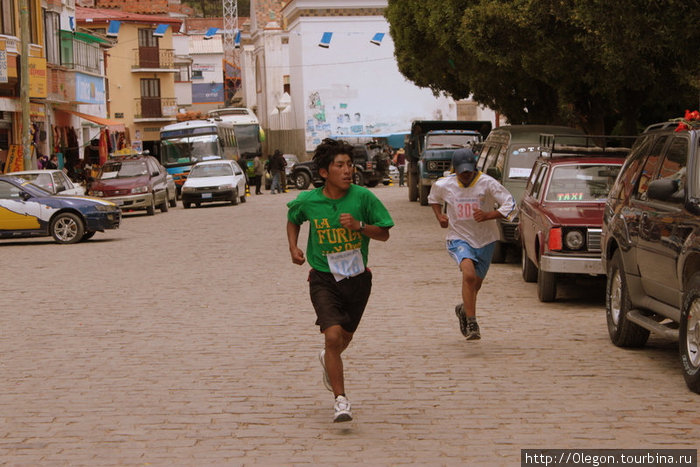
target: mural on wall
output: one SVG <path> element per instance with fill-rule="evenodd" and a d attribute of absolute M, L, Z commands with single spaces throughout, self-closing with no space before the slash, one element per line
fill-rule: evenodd
<path fill-rule="evenodd" d="M 391 115 L 385 112 L 386 109 L 379 108 L 374 112 L 366 112 L 368 103 L 361 100 L 357 91 L 352 89 L 348 86 L 337 86 L 333 89 L 316 90 L 309 93 L 308 98 L 306 126 L 306 151 L 312 151 L 325 138 L 339 138 L 357 136 L 387 134 L 406 130 L 407 122 L 397 118 L 392 120 Z"/>

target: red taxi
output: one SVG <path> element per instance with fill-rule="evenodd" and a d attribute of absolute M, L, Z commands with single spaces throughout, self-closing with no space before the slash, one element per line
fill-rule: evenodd
<path fill-rule="evenodd" d="M 557 280 L 563 275 L 581 274 L 590 275 L 605 275 L 600 256 L 601 252 L 600 242 L 603 212 L 608 193 L 618 174 L 629 149 L 621 147 L 569 146 L 555 144 L 554 136 L 541 141 L 542 155 L 535 161 L 520 207 L 518 231 L 522 248 L 522 277 L 527 282 L 537 282 L 538 298 L 545 303 L 556 299 Z"/>

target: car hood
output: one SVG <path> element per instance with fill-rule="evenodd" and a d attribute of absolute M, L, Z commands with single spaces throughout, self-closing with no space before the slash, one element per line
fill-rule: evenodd
<path fill-rule="evenodd" d="M 118 189 L 124 189 L 150 185 L 149 184 L 149 176 L 138 176 L 136 177 L 105 179 L 99 179 L 94 181 L 90 186 L 91 190 Z"/>
<path fill-rule="evenodd" d="M 196 178 L 188 177 L 183 186 L 186 187 L 201 187 L 216 186 L 226 184 L 237 184 L 237 178 L 234 176 L 220 176 L 216 177 L 198 177 Z"/>
<path fill-rule="evenodd" d="M 551 220 L 553 224 L 566 225 L 582 225 L 593 226 L 602 225 L 603 214 L 605 203 L 601 202 L 599 203 L 574 204 L 566 203 L 551 203 L 542 205 L 542 209 L 547 217 Z"/>

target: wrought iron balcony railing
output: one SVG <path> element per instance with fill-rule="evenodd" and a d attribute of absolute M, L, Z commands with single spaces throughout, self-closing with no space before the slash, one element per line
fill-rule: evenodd
<path fill-rule="evenodd" d="M 135 99 L 136 109 L 134 116 L 135 119 L 143 119 L 174 118 L 177 111 L 177 107 L 176 98 L 150 97 L 141 97 Z"/>
<path fill-rule="evenodd" d="M 140 47 L 132 50 L 134 51 L 134 63 L 132 66 L 132 70 L 137 69 L 174 69 L 174 49 L 166 49 L 155 47 Z"/>

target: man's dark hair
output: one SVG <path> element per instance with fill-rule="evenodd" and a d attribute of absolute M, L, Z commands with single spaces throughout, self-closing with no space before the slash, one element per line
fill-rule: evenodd
<path fill-rule="evenodd" d="M 327 170 L 338 154 L 346 154 L 352 158 L 352 153 L 353 147 L 345 141 L 341 140 L 335 140 L 330 138 L 326 138 L 316 147 L 313 158 L 317 165 L 318 170 L 325 169 Z"/>

